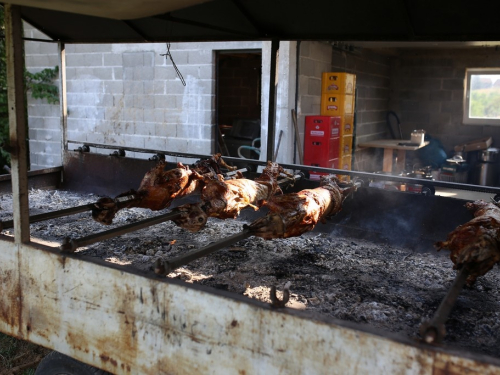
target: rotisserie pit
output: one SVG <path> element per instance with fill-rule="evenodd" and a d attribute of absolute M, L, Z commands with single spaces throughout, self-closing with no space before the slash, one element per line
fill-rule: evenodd
<path fill-rule="evenodd" d="M 437 242 L 435 247 L 439 250 L 446 249 L 450 250 L 450 258 L 454 264 L 454 269 L 461 269 L 466 266 L 468 269 L 467 285 L 472 285 L 478 277 L 483 275 L 490 271 L 496 263 L 500 262 L 500 208 L 495 204 L 480 200 L 466 203 L 466 208 L 473 212 L 474 218 L 468 222 L 459 226 L 449 234 L 446 241 Z"/>
<path fill-rule="evenodd" d="M 208 217 L 215 217 L 221 219 L 237 218 L 241 210 L 248 207 L 258 210 L 260 206 L 278 192 L 282 193 L 278 183 L 278 177 L 282 174 L 290 178 L 294 178 L 286 172 L 277 163 L 269 162 L 259 177 L 253 180 L 243 178 L 225 181 L 220 178 L 216 179 L 208 179 L 202 189 L 200 202 L 181 206 L 176 209 L 180 212 L 182 216 L 174 221 L 179 226 L 192 232 L 196 232 L 203 228 L 207 221 Z"/>
<path fill-rule="evenodd" d="M 131 190 L 119 195 L 114 199 L 107 197 L 102 198 L 96 203 L 96 207 L 92 212 L 93 219 L 103 224 L 107 225 L 111 224 L 117 212 L 122 209 L 135 207 L 142 208 L 147 208 L 155 211 L 163 209 L 168 207 L 174 199 L 184 197 L 199 191 L 206 181 L 217 178 L 222 172 L 221 168 L 226 168 L 229 170 L 233 170 L 237 168 L 229 166 L 223 161 L 221 154 L 215 154 L 211 158 L 198 161 L 191 167 L 178 163 L 176 168 L 169 170 L 165 170 L 166 163 L 161 161 L 149 171 L 145 175 L 137 191 Z M 131 196 L 130 200 L 121 201 L 117 202 L 117 199 L 125 196 Z"/>
<path fill-rule="evenodd" d="M 313 230 L 316 225 L 320 221 L 324 223 L 327 218 L 336 214 L 342 209 L 342 204 L 346 197 L 350 195 L 357 187 L 352 183 L 342 184 L 343 188 L 339 186 L 340 182 L 336 176 L 331 175 L 321 177 L 320 187 L 313 189 L 306 189 L 296 193 L 285 194 L 278 196 L 274 196 L 265 202 L 265 206 L 269 208 L 270 212 L 265 216 L 256 220 L 247 227 L 253 235 L 261 237 L 265 239 L 284 238 L 299 236 L 306 232 Z"/>

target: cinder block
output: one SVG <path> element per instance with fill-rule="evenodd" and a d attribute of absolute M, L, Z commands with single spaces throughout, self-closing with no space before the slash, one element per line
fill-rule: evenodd
<path fill-rule="evenodd" d="M 105 81 L 104 84 L 104 93 L 109 94 L 123 94 L 124 90 L 124 86 L 123 81 Z"/>
<path fill-rule="evenodd" d="M 212 141 L 210 140 L 194 140 L 190 139 L 188 140 L 188 144 L 187 146 L 189 150 L 189 153 L 200 154 L 204 154 L 209 155 L 212 151 Z"/>
<path fill-rule="evenodd" d="M 105 109 L 108 107 L 98 107 L 95 106 L 91 107 L 86 107 L 85 110 L 85 114 L 87 119 L 104 120 L 105 120 Z"/>
<path fill-rule="evenodd" d="M 442 85 L 443 89 L 448 90 L 463 90 L 464 86 L 464 80 L 462 79 L 443 79 Z"/>
<path fill-rule="evenodd" d="M 134 68 L 133 79 L 143 81 L 147 80 L 153 80 L 154 78 L 154 68 L 152 67 L 136 67 Z"/>
<path fill-rule="evenodd" d="M 122 73 L 123 71 L 123 74 L 122 79 L 126 81 L 132 81 L 136 80 L 134 78 L 135 68 L 133 67 L 124 67 Z"/>
<path fill-rule="evenodd" d="M 188 59 L 189 51 L 177 50 L 175 50 L 171 48 L 170 52 L 173 60 L 176 65 L 179 66 L 185 65 L 192 62 L 188 62 Z M 168 66 L 172 67 L 172 63 L 170 57 L 166 58 L 165 56 L 161 56 L 165 59 L 165 65 Z M 163 54 L 167 51 L 165 49 L 165 52 L 161 52 L 161 54 Z"/>
<path fill-rule="evenodd" d="M 206 111 L 210 110 L 214 108 L 214 103 L 213 105 L 214 100 L 214 96 L 212 95 L 202 95 L 197 98 L 198 102 L 197 109 L 199 110 Z"/>
<path fill-rule="evenodd" d="M 113 67 L 113 79 L 118 80 L 122 80 L 123 78 L 123 68 L 121 67 Z"/>
<path fill-rule="evenodd" d="M 167 108 L 168 102 L 171 101 L 175 101 L 175 97 L 174 96 L 162 95 L 155 95 L 154 98 L 154 107 L 158 109 L 163 109 Z"/>
<path fill-rule="evenodd" d="M 169 138 L 176 138 L 177 136 L 177 126 L 176 124 L 156 123 L 155 126 L 155 134 L 158 136 Z"/>
<path fill-rule="evenodd" d="M 119 66 L 121 67 L 123 65 L 122 60 L 122 54 L 114 53 L 107 53 L 103 54 L 103 65 L 106 66 Z"/>
<path fill-rule="evenodd" d="M 82 66 L 91 67 L 102 66 L 103 64 L 103 57 L 102 53 L 87 53 L 89 54 L 85 54 L 78 56 L 80 57 L 80 61 Z"/>
<path fill-rule="evenodd" d="M 110 44 L 79 44 L 75 45 L 70 45 L 72 46 L 71 51 L 67 51 L 73 53 L 90 54 L 99 52 L 102 53 L 111 52 L 114 45 Z"/>
<path fill-rule="evenodd" d="M 99 106 L 108 107 L 112 107 L 114 104 L 114 95 L 110 94 L 104 94 L 100 95 L 96 95 L 97 101 L 96 105 Z"/>
<path fill-rule="evenodd" d="M 56 43 L 38 43 L 40 46 L 39 53 L 43 55 L 53 55 L 57 58 L 59 58 L 58 55 L 58 47 Z"/>
<path fill-rule="evenodd" d="M 163 109 L 153 108 L 146 108 L 148 109 L 144 109 L 144 121 L 146 122 L 163 123 L 164 119 L 164 111 Z"/>
<path fill-rule="evenodd" d="M 70 106 L 72 107 L 68 107 L 68 120 L 69 118 L 76 119 L 83 119 L 87 118 L 87 114 L 86 109 L 88 107 L 80 106 Z"/>
<path fill-rule="evenodd" d="M 38 54 L 40 54 L 41 49 L 41 45 L 46 43 L 44 43 L 25 41 L 25 47 L 24 45 L 25 51 L 25 55 L 26 53 L 25 59 L 27 63 L 27 57 L 31 55 Z"/>
<path fill-rule="evenodd" d="M 316 75 L 316 70 L 314 61 L 312 59 L 305 57 L 301 57 L 300 60 L 300 67 L 301 75 L 308 77 L 319 77 L 319 75 Z"/>
<path fill-rule="evenodd" d="M 125 80 L 123 84 L 123 91 L 125 95 L 141 95 L 144 93 L 143 89 L 143 85 L 141 81 L 133 81 Z"/>
<path fill-rule="evenodd" d="M 167 151 L 187 153 L 191 151 L 189 151 L 188 143 L 188 139 L 182 138 L 166 138 L 166 146 L 165 146 Z"/>
<path fill-rule="evenodd" d="M 194 139 L 201 139 L 201 126 L 197 125 L 178 124 L 177 127 L 177 137 L 181 138 Z"/>
<path fill-rule="evenodd" d="M 141 135 L 146 136 L 153 137 L 157 134 L 155 134 L 156 126 L 155 128 L 155 123 L 147 122 L 136 122 L 138 123 L 134 123 L 134 134 L 137 135 Z M 150 147 L 148 146 L 146 145 L 146 147 Z"/>
<path fill-rule="evenodd" d="M 143 57 L 143 66 L 146 67 L 152 67 L 156 64 L 154 64 L 155 58 L 155 52 L 144 52 Z"/>
<path fill-rule="evenodd" d="M 166 93 L 165 90 L 165 82 L 163 81 L 157 80 L 155 79 L 153 83 L 153 93 L 156 95 L 162 95 Z"/>
<path fill-rule="evenodd" d="M 149 80 L 151 81 L 143 81 L 143 89 L 144 95 L 152 95 L 156 94 L 154 93 L 155 81 L 153 80 Z"/>
<path fill-rule="evenodd" d="M 213 61 L 214 54 L 212 50 L 202 49 L 198 50 L 188 52 L 188 58 L 187 63 L 190 64 L 211 64 Z M 176 61 L 177 57 L 175 55 L 174 57 L 174 61 Z"/>
<path fill-rule="evenodd" d="M 113 78 L 113 68 L 107 67 L 96 67 L 92 69 L 92 73 L 95 78 L 102 80 L 112 80 Z"/>
<path fill-rule="evenodd" d="M 93 78 L 93 68 L 91 67 L 83 67 L 79 66 L 81 67 L 76 67 L 75 71 L 75 75 L 74 79 L 79 79 L 83 80 L 91 78 Z"/>
<path fill-rule="evenodd" d="M 150 149 L 162 151 L 165 151 L 166 149 L 167 142 L 165 137 L 155 136 L 150 136 L 145 138 L 145 148 Z"/>
<path fill-rule="evenodd" d="M 124 95 L 122 100 L 123 108 L 133 108 L 134 106 L 134 99 L 135 95 L 130 94 L 128 95 Z"/>
<path fill-rule="evenodd" d="M 87 142 L 87 132 L 84 132 L 76 130 L 68 130 L 68 140 L 69 140 L 77 142 Z"/>
<path fill-rule="evenodd" d="M 99 80 L 88 80 L 84 81 L 84 87 L 83 92 L 86 93 L 103 93 L 103 82 Z"/>
<path fill-rule="evenodd" d="M 142 108 L 123 108 L 122 113 L 123 111 L 123 118 L 127 121 L 144 121 L 143 110 Z"/>
<path fill-rule="evenodd" d="M 442 102 L 441 105 L 441 112 L 460 113 L 462 113 L 463 109 L 463 103 L 461 102 Z"/>
<path fill-rule="evenodd" d="M 142 52 L 126 52 L 124 53 L 123 54 L 123 66 L 126 67 L 130 67 L 143 66 L 144 64 L 144 53 Z"/>
<path fill-rule="evenodd" d="M 308 78 L 307 81 L 307 91 L 304 91 L 309 95 L 321 95 L 321 79 L 317 78 Z"/>
<path fill-rule="evenodd" d="M 155 108 L 154 96 L 152 95 L 135 95 L 134 98 L 134 107 L 138 108 L 147 109 L 151 109 Z"/>
<path fill-rule="evenodd" d="M 166 94 L 173 95 L 184 95 L 187 91 L 186 87 L 181 84 L 180 80 L 174 80 L 176 81 L 172 81 L 166 82 Z"/>

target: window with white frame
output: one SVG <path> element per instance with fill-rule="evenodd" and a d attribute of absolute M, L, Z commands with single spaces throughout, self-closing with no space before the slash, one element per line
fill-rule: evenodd
<path fill-rule="evenodd" d="M 466 70 L 466 76 L 464 102 L 464 111 L 463 120 L 464 124 L 493 125 L 500 125 L 500 68 L 470 68 Z"/>

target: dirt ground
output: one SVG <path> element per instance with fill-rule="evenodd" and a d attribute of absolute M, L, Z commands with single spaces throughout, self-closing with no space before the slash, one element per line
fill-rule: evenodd
<path fill-rule="evenodd" d="M 181 279 L 188 283 L 197 283 L 243 295 L 270 303 L 269 291 L 273 285 L 282 290 L 285 284 L 289 284 L 291 295 L 288 307 L 309 310 L 339 319 L 373 327 L 418 340 L 420 324 L 431 317 L 454 280 L 456 274 L 446 252 L 437 253 L 433 250 L 425 253 L 419 253 L 400 247 L 339 236 L 331 231 L 330 227 L 319 224 L 315 230 L 300 237 L 267 241 L 259 238 L 251 237 L 169 273 L 168 277 Z M 245 220 L 225 220 L 209 219 L 207 227 L 194 235 L 183 230 L 170 221 L 82 248 L 78 252 L 119 264 L 151 270 L 157 258 L 165 260 L 185 252 L 196 249 L 240 231 Z M 500 357 L 500 269 L 496 267 L 471 287 L 462 291 L 446 325 L 447 333 L 443 347 Z M 89 212 L 30 225 L 32 237 L 61 243 L 66 237 L 77 238 L 140 220 L 163 213 L 134 208 L 120 211 L 111 227 L 105 227 L 91 219 Z M 100 197 L 95 195 L 61 191 L 32 190 L 29 195 L 31 215 L 94 202 Z M 5 195 L 0 197 L 0 220 L 11 219 L 12 197 Z"/>

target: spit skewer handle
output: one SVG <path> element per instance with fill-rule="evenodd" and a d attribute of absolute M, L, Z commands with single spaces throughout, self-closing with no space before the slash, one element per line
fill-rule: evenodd
<path fill-rule="evenodd" d="M 423 323 L 420 328 L 420 333 L 424 341 L 428 343 L 438 343 L 442 342 L 446 334 L 445 323 L 455 304 L 459 294 L 465 284 L 466 280 L 469 275 L 467 268 L 463 267 L 457 274 L 454 281 L 447 294 L 434 314 L 431 320 Z"/>

